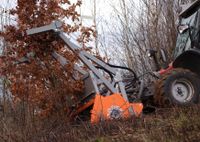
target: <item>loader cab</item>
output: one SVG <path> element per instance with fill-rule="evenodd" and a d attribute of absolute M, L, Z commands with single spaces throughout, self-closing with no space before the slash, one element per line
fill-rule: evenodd
<path fill-rule="evenodd" d="M 197 0 L 188 6 L 180 13 L 179 18 L 179 22 L 177 27 L 178 33 L 177 37 L 176 46 L 174 50 L 172 67 L 167 69 L 160 71 L 160 78 L 155 84 L 154 102 L 158 105 L 165 106 L 171 105 L 186 106 L 199 103 L 200 101 L 199 97 L 200 91 L 199 85 L 200 81 L 200 24 L 200 0 Z"/>
<path fill-rule="evenodd" d="M 200 75 L 200 65 L 199 67 L 200 61 L 200 0 L 197 0 L 187 6 L 185 6 L 179 16 L 178 24 L 177 29 L 177 38 L 176 45 L 173 52 L 173 63 L 168 66 L 169 60 L 166 60 L 168 56 L 167 56 L 166 52 L 159 51 L 157 51 L 161 53 L 161 57 L 160 59 L 164 62 L 166 66 L 161 66 L 157 64 L 156 72 L 161 70 L 161 74 L 165 74 L 165 70 L 167 71 L 172 68 L 183 68 L 188 69 Z M 148 55 L 151 55 L 148 57 L 153 57 L 155 63 L 158 63 L 158 58 L 155 52 L 149 52 L 148 50 Z"/>
<path fill-rule="evenodd" d="M 200 49 L 200 2 L 199 0 L 190 6 L 179 15 L 179 23 L 177 28 L 178 32 L 176 46 L 174 52 L 174 59 L 176 58 L 184 52 L 189 50 L 192 49 Z"/>
<path fill-rule="evenodd" d="M 200 65 L 199 67 L 200 61 L 200 0 L 197 0 L 191 4 L 184 10 L 180 13 L 179 18 L 179 23 L 177 28 L 178 32 L 176 46 L 174 50 L 173 57 L 173 67 L 176 68 L 181 68 L 188 69 L 200 75 Z"/>

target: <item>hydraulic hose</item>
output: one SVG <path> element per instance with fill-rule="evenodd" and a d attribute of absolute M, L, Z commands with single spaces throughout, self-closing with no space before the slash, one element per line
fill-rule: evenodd
<path fill-rule="evenodd" d="M 105 63 L 111 67 L 116 68 L 117 68 L 130 71 L 134 76 L 135 79 L 137 79 L 137 76 L 135 72 L 131 69 L 127 67 L 120 66 L 114 65 L 107 63 Z"/>
<path fill-rule="evenodd" d="M 119 66 L 108 63 L 107 63 L 101 59 L 98 60 L 100 60 L 109 66 L 113 68 L 117 68 L 125 70 L 127 70 L 133 74 L 135 80 L 137 80 L 138 79 L 136 73 L 131 69 L 127 67 Z M 99 67 L 98 68 L 102 69 L 107 72 L 107 74 L 108 72 L 110 76 L 112 73 L 111 72 L 107 70 L 102 67 L 97 66 Z M 109 73 L 109 72 L 110 72 L 111 73 Z"/>

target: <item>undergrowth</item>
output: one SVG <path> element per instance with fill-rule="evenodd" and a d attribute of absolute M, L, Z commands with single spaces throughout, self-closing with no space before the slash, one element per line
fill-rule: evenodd
<path fill-rule="evenodd" d="M 43 120 L 36 119 L 33 121 L 27 121 L 22 123 L 21 119 L 10 117 L 13 115 L 6 115 L 2 113 L 0 121 L 0 142 L 69 142 L 113 142 L 122 142 L 124 141 L 131 142 L 129 141 L 142 142 L 198 142 L 200 139 L 200 116 L 199 112 L 200 106 L 192 106 L 194 107 L 177 108 L 161 109 L 157 109 L 156 112 L 148 115 L 144 115 L 140 118 L 132 118 L 128 120 L 121 120 L 109 122 L 103 122 L 97 125 L 92 125 L 88 122 L 80 121 L 76 123 L 67 123 L 65 118 L 54 117 Z"/>

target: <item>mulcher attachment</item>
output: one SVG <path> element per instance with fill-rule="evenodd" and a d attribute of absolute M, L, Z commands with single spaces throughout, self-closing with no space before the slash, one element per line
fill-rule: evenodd
<path fill-rule="evenodd" d="M 120 94 L 115 94 L 108 96 L 105 97 L 101 95 L 97 94 L 94 101 L 94 105 L 92 110 L 91 111 L 91 123 L 97 123 L 102 120 L 106 120 L 121 119 L 128 118 L 132 116 L 133 116 L 137 117 L 141 115 L 143 108 L 143 104 L 141 103 L 130 103 L 125 100 Z"/>

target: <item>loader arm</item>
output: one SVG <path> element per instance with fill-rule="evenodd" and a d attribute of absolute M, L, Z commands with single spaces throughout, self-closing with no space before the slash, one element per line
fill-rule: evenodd
<path fill-rule="evenodd" d="M 49 25 L 31 29 L 27 30 L 27 35 L 32 35 L 50 31 L 55 33 L 64 41 L 67 46 L 65 47 L 67 48 L 73 52 L 82 62 L 83 64 L 87 66 L 88 70 L 86 71 L 77 65 L 74 65 L 74 69 L 78 71 L 80 73 L 85 76 L 83 80 L 84 81 L 85 89 L 85 93 L 83 97 L 81 98 L 88 98 L 91 94 L 95 94 L 95 98 L 84 101 L 83 102 L 77 109 L 82 111 L 91 105 L 94 104 L 95 107 L 92 112 L 93 116 L 91 121 L 94 122 L 100 120 L 99 116 L 103 115 L 104 118 L 108 118 L 107 114 L 102 112 L 104 110 L 101 108 L 105 107 L 105 104 L 108 105 L 108 109 L 110 109 L 109 107 L 115 106 L 118 102 L 119 105 L 127 104 L 125 106 L 126 110 L 121 111 L 124 113 L 123 117 L 127 116 L 128 113 L 130 116 L 135 115 L 142 111 L 143 105 L 139 103 L 135 104 L 139 106 L 138 109 L 137 107 L 133 108 L 133 105 L 129 104 L 128 96 L 127 95 L 125 89 L 124 83 L 122 82 L 122 78 L 120 74 L 117 73 L 116 69 L 110 66 L 106 63 L 100 60 L 94 56 L 83 50 L 77 45 L 70 41 L 70 39 L 67 35 L 67 34 L 62 31 L 62 23 L 58 21 L 54 21 Z M 68 63 L 67 59 L 66 59 L 57 53 L 53 51 L 52 55 L 63 67 Z M 111 81 L 104 76 L 101 72 L 98 67 L 100 67 L 113 75 L 113 80 Z M 104 88 L 108 89 L 106 93 L 102 94 L 102 89 L 106 90 Z M 112 96 L 113 101 L 111 101 L 105 97 L 108 96 L 106 97 Z M 110 114 L 110 116 L 114 110 L 112 110 Z M 103 101 L 106 103 L 99 103 Z M 98 107 L 103 107 L 98 109 L 97 110 Z M 126 114 L 125 111 L 129 111 Z M 137 108 L 137 110 L 139 111 L 134 110 Z M 76 112 L 74 113 L 78 113 L 80 112 Z"/>
<path fill-rule="evenodd" d="M 27 35 L 31 35 L 38 34 L 43 32 L 47 32 L 52 31 L 57 33 L 59 37 L 63 40 L 69 49 L 74 52 L 81 61 L 89 68 L 98 79 L 100 79 L 103 84 L 113 93 L 119 93 L 119 90 L 114 87 L 114 84 L 109 82 L 98 70 L 94 65 L 93 63 L 95 63 L 99 66 L 103 67 L 104 68 L 108 71 L 115 75 L 116 75 L 116 70 L 110 67 L 102 61 L 98 59 L 92 55 L 83 50 L 80 50 L 81 48 L 75 44 L 70 41 L 69 37 L 61 30 L 62 24 L 62 23 L 58 21 L 54 21 L 56 22 L 53 22 L 49 25 L 40 27 L 27 30 Z M 59 60 L 61 64 L 65 62 L 61 56 L 60 57 L 62 58 L 55 58 Z M 78 69 L 77 66 L 75 67 L 79 70 L 78 71 L 82 72 L 82 70 Z M 53 53 L 53 56 L 56 57 L 56 55 L 57 54 Z M 121 80 L 120 76 L 118 76 L 119 78 L 119 80 Z M 126 95 L 125 93 L 124 95 Z"/>

